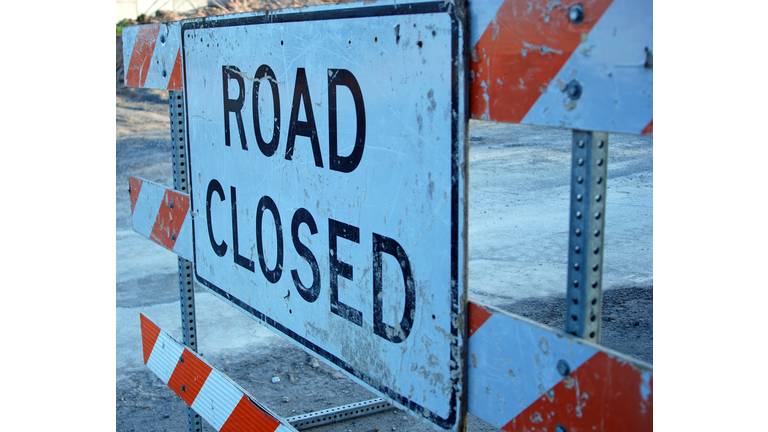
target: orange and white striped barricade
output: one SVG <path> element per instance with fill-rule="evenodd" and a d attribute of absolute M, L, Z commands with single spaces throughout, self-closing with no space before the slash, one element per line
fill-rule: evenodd
<path fill-rule="evenodd" d="M 630 432 L 653 431 L 653 377 L 651 365 L 592 343 L 470 299 L 469 304 L 469 357 L 468 410 L 473 414 L 505 431 L 531 432 L 536 431 L 625 431 Z"/>
<path fill-rule="evenodd" d="M 653 2 L 649 0 L 586 0 L 582 1 L 518 0 L 469 0 L 470 88 L 470 108 L 472 117 L 477 119 L 619 133 L 650 134 L 653 130 Z M 180 22 L 124 27 L 123 36 L 126 86 L 182 91 Z"/>
<path fill-rule="evenodd" d="M 292 432 L 296 430 L 287 422 L 256 401 L 247 392 L 182 344 L 177 341 L 143 315 L 140 315 L 144 364 L 190 407 L 218 431 Z"/>
<path fill-rule="evenodd" d="M 190 202 L 188 195 L 136 177 L 129 177 L 130 194 L 133 229 L 138 233 L 189 261 L 193 260 L 191 224 L 189 216 Z"/>
<path fill-rule="evenodd" d="M 653 129 L 653 2 L 649 0 L 586 0 L 582 1 L 516 0 L 471 0 L 470 5 L 470 22 L 471 55 L 470 100 L 472 117 L 479 119 L 586 130 L 638 134 L 650 134 Z"/>

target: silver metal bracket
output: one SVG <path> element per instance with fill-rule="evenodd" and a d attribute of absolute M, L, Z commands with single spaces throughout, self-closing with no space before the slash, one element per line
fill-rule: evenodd
<path fill-rule="evenodd" d="M 608 151 L 608 133 L 573 130 L 573 134 L 568 266 L 566 318 L 566 332 L 594 342 L 599 343 L 602 305 L 602 282 Z"/>
<path fill-rule="evenodd" d="M 318 426 L 332 423 L 395 408 L 383 398 L 378 398 L 365 401 L 341 406 L 287 418 L 286 421 L 299 430 L 303 430 Z"/>
<path fill-rule="evenodd" d="M 174 189 L 184 193 L 188 193 L 189 176 L 188 171 L 188 155 L 186 141 L 186 118 L 184 110 L 184 102 L 183 91 L 169 91 L 170 122 L 173 153 L 173 175 Z M 192 272 L 193 263 L 179 256 L 178 261 L 182 331 L 184 344 L 192 351 L 198 353 L 197 342 L 194 291 Z M 188 408 L 188 423 L 190 432 L 202 432 L 201 418 L 192 408 Z"/>

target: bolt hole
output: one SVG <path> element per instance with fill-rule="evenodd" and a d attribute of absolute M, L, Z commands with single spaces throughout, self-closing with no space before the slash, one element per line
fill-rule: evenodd
<path fill-rule="evenodd" d="M 419 48 L 422 48 L 423 47 L 423 43 L 422 41 L 418 41 L 417 44 Z"/>
<path fill-rule="evenodd" d="M 592 339 L 596 338 L 595 337 L 595 332 L 593 331 L 592 333 L 591 331 L 589 337 Z"/>

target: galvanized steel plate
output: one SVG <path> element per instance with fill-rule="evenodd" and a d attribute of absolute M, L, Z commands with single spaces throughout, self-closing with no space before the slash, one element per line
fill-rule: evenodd
<path fill-rule="evenodd" d="M 466 292 L 466 216 L 467 104 L 463 14 L 452 1 L 399 4 L 352 5 L 187 22 L 182 28 L 183 73 L 188 133 L 196 280 L 232 304 L 397 403 L 442 428 L 457 429 L 462 411 Z"/>

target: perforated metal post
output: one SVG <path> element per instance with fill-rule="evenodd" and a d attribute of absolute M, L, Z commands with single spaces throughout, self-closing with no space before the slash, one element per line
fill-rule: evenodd
<path fill-rule="evenodd" d="M 173 172 L 174 190 L 189 194 L 188 187 L 189 180 L 188 167 L 188 155 L 186 141 L 186 125 L 185 120 L 183 91 L 169 91 L 169 99 L 171 132 L 173 152 Z M 178 259 L 181 314 L 183 342 L 191 351 L 198 352 L 197 345 L 194 288 L 192 274 L 192 262 L 180 257 Z M 190 432 L 202 432 L 201 418 L 192 408 L 188 408 L 188 423 Z"/>
<path fill-rule="evenodd" d="M 566 319 L 566 332 L 594 342 L 599 343 L 602 305 L 602 285 L 604 230 L 608 155 L 608 134 L 573 130 L 569 241 Z"/>

